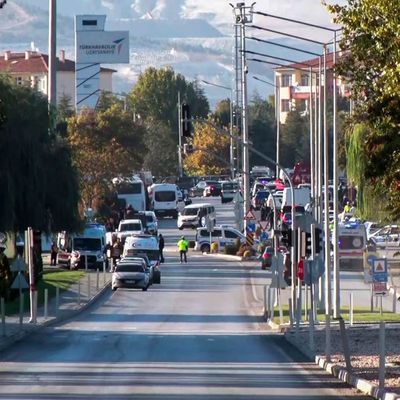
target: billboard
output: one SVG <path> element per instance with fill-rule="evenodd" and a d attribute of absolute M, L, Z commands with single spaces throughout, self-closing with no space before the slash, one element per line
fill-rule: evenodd
<path fill-rule="evenodd" d="M 129 31 L 79 31 L 76 36 L 76 59 L 78 63 L 101 63 L 110 64 L 129 63 Z"/>

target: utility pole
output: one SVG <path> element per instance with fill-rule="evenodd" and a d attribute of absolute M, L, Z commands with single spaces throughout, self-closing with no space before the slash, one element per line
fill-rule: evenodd
<path fill-rule="evenodd" d="M 57 42 L 56 33 L 56 17 L 57 19 L 56 2 L 58 0 L 49 0 L 49 31 L 48 54 L 48 99 L 49 107 L 55 107 L 57 104 L 57 98 L 56 75 L 57 71 L 56 60 L 56 46 Z"/>
<path fill-rule="evenodd" d="M 240 27 L 240 51 L 241 77 L 242 111 L 242 119 L 241 123 L 242 129 L 243 157 L 242 156 L 243 162 L 242 168 L 243 172 L 243 186 L 244 208 L 244 216 L 250 208 L 250 183 L 249 176 L 250 170 L 249 166 L 248 133 L 247 104 L 247 75 L 248 69 L 246 63 L 246 55 L 245 30 L 246 24 L 252 22 L 252 14 L 254 3 L 249 7 L 246 7 L 245 3 L 241 2 L 236 4 L 234 8 L 235 20 L 235 24 Z"/>
<path fill-rule="evenodd" d="M 178 92 L 178 137 L 179 135 L 178 144 L 178 174 L 180 178 L 183 176 L 182 155 L 182 128 L 181 119 L 182 121 L 181 108 L 182 104 L 181 103 L 180 92 Z"/>

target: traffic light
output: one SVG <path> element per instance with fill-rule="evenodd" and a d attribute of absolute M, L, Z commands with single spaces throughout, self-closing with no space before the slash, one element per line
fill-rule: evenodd
<path fill-rule="evenodd" d="M 312 248 L 311 233 L 307 233 L 306 231 L 305 236 L 305 253 L 306 257 L 310 257 L 312 254 Z"/>
<path fill-rule="evenodd" d="M 287 229 L 289 230 L 282 231 L 281 234 L 281 241 L 284 246 L 288 248 L 293 246 L 292 239 L 292 229 Z"/>
<path fill-rule="evenodd" d="M 321 228 L 315 227 L 314 232 L 314 243 L 315 253 L 318 254 L 322 252 L 323 250 L 323 232 Z"/>
<path fill-rule="evenodd" d="M 181 106 L 181 117 L 182 135 L 185 137 L 190 137 L 191 135 L 192 126 L 190 119 L 191 118 L 190 113 L 190 108 L 188 104 L 184 102 L 183 102 Z"/>

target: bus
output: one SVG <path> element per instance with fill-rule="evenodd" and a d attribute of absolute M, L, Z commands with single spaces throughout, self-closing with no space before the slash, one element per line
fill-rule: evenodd
<path fill-rule="evenodd" d="M 147 193 L 143 181 L 138 177 L 135 176 L 131 178 L 114 178 L 112 181 L 119 200 L 124 200 L 127 206 L 131 205 L 136 211 L 145 211 L 147 203 L 146 198 Z"/>

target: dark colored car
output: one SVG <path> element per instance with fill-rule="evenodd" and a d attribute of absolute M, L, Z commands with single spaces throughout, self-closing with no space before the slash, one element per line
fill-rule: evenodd
<path fill-rule="evenodd" d="M 205 197 L 209 197 L 211 196 L 213 197 L 222 195 L 221 194 L 221 190 L 222 186 L 221 183 L 217 182 L 209 185 L 204 189 L 204 193 Z"/>
<path fill-rule="evenodd" d="M 272 258 L 274 254 L 274 248 L 271 246 L 267 246 L 264 251 L 262 255 L 261 265 L 261 269 L 264 270 L 267 268 L 270 268 L 272 264 Z"/>

